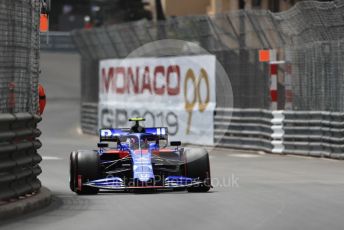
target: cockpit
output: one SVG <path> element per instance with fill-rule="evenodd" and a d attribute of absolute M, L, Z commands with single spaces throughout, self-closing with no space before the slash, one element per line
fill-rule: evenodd
<path fill-rule="evenodd" d="M 142 134 L 140 135 L 128 135 L 126 140 L 125 143 L 128 147 L 130 149 L 134 150 L 143 149 L 147 149 L 158 148 L 159 146 L 159 137 L 158 137 L 155 135 L 146 134 Z"/>

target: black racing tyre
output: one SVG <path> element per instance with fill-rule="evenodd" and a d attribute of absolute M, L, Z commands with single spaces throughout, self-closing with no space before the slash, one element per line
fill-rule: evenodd
<path fill-rule="evenodd" d="M 204 149 L 198 149 L 194 148 L 196 149 L 185 149 L 184 153 L 183 154 L 185 158 L 186 163 L 185 166 L 185 171 L 186 175 L 184 176 L 191 178 L 199 178 L 203 183 L 196 185 L 192 187 L 188 187 L 187 190 L 189 192 L 207 192 L 209 191 L 211 187 L 210 166 L 209 157 L 208 152 Z"/>
<path fill-rule="evenodd" d="M 99 178 L 99 156 L 96 151 L 76 151 L 71 153 L 70 158 L 70 189 L 80 195 L 86 195 L 97 194 L 100 189 L 92 187 L 86 186 L 81 186 L 81 188 L 78 188 L 78 177 L 81 177 L 81 184 L 91 180 L 95 180 Z"/>
<path fill-rule="evenodd" d="M 70 178 L 69 176 L 70 189 L 74 192 L 76 192 L 77 185 L 76 174 L 76 156 L 77 152 L 73 151 L 70 155 Z"/>

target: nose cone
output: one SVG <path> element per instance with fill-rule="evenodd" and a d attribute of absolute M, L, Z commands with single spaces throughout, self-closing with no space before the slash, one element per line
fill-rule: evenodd
<path fill-rule="evenodd" d="M 152 170 L 152 165 L 150 165 L 144 164 L 146 165 L 136 166 L 135 165 L 136 171 L 134 168 L 134 177 L 138 179 L 142 182 L 146 182 L 154 178 L 153 169 Z"/>
<path fill-rule="evenodd" d="M 153 166 L 152 168 L 151 158 L 151 154 L 149 151 L 145 150 L 136 150 L 132 156 L 133 162 L 133 166 L 134 178 L 137 179 L 142 182 L 146 182 L 152 179 L 154 179 Z"/>

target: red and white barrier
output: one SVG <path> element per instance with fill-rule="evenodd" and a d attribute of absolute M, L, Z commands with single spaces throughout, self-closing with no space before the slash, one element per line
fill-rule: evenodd
<path fill-rule="evenodd" d="M 271 109 L 273 110 L 277 110 L 278 108 L 278 87 L 277 79 L 278 65 L 276 64 L 270 63 L 270 87 L 271 105 Z"/>
<path fill-rule="evenodd" d="M 285 87 L 285 104 L 284 109 L 289 110 L 293 109 L 292 108 L 292 75 L 291 71 L 292 69 L 291 64 L 292 63 L 281 60 L 283 61 L 277 61 L 277 54 L 276 50 L 261 50 L 259 56 L 260 54 L 260 61 L 263 62 L 269 62 L 270 86 L 271 109 L 272 110 L 278 110 L 279 106 L 278 105 L 278 69 L 279 65 L 285 65 L 284 85 Z"/>
<path fill-rule="evenodd" d="M 270 88 L 271 106 L 271 110 L 277 110 L 278 108 L 278 78 L 277 80 L 278 72 L 278 63 L 276 63 L 277 57 L 276 50 L 270 50 L 270 59 L 269 63 L 270 71 Z"/>

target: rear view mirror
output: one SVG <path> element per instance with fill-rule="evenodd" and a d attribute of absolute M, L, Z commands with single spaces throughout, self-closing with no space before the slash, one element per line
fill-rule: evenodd
<path fill-rule="evenodd" d="M 107 148 L 109 146 L 108 143 L 103 143 L 101 142 L 97 144 L 98 148 Z"/>
<path fill-rule="evenodd" d="M 171 141 L 170 144 L 172 146 L 180 146 L 181 145 L 181 141 Z"/>

